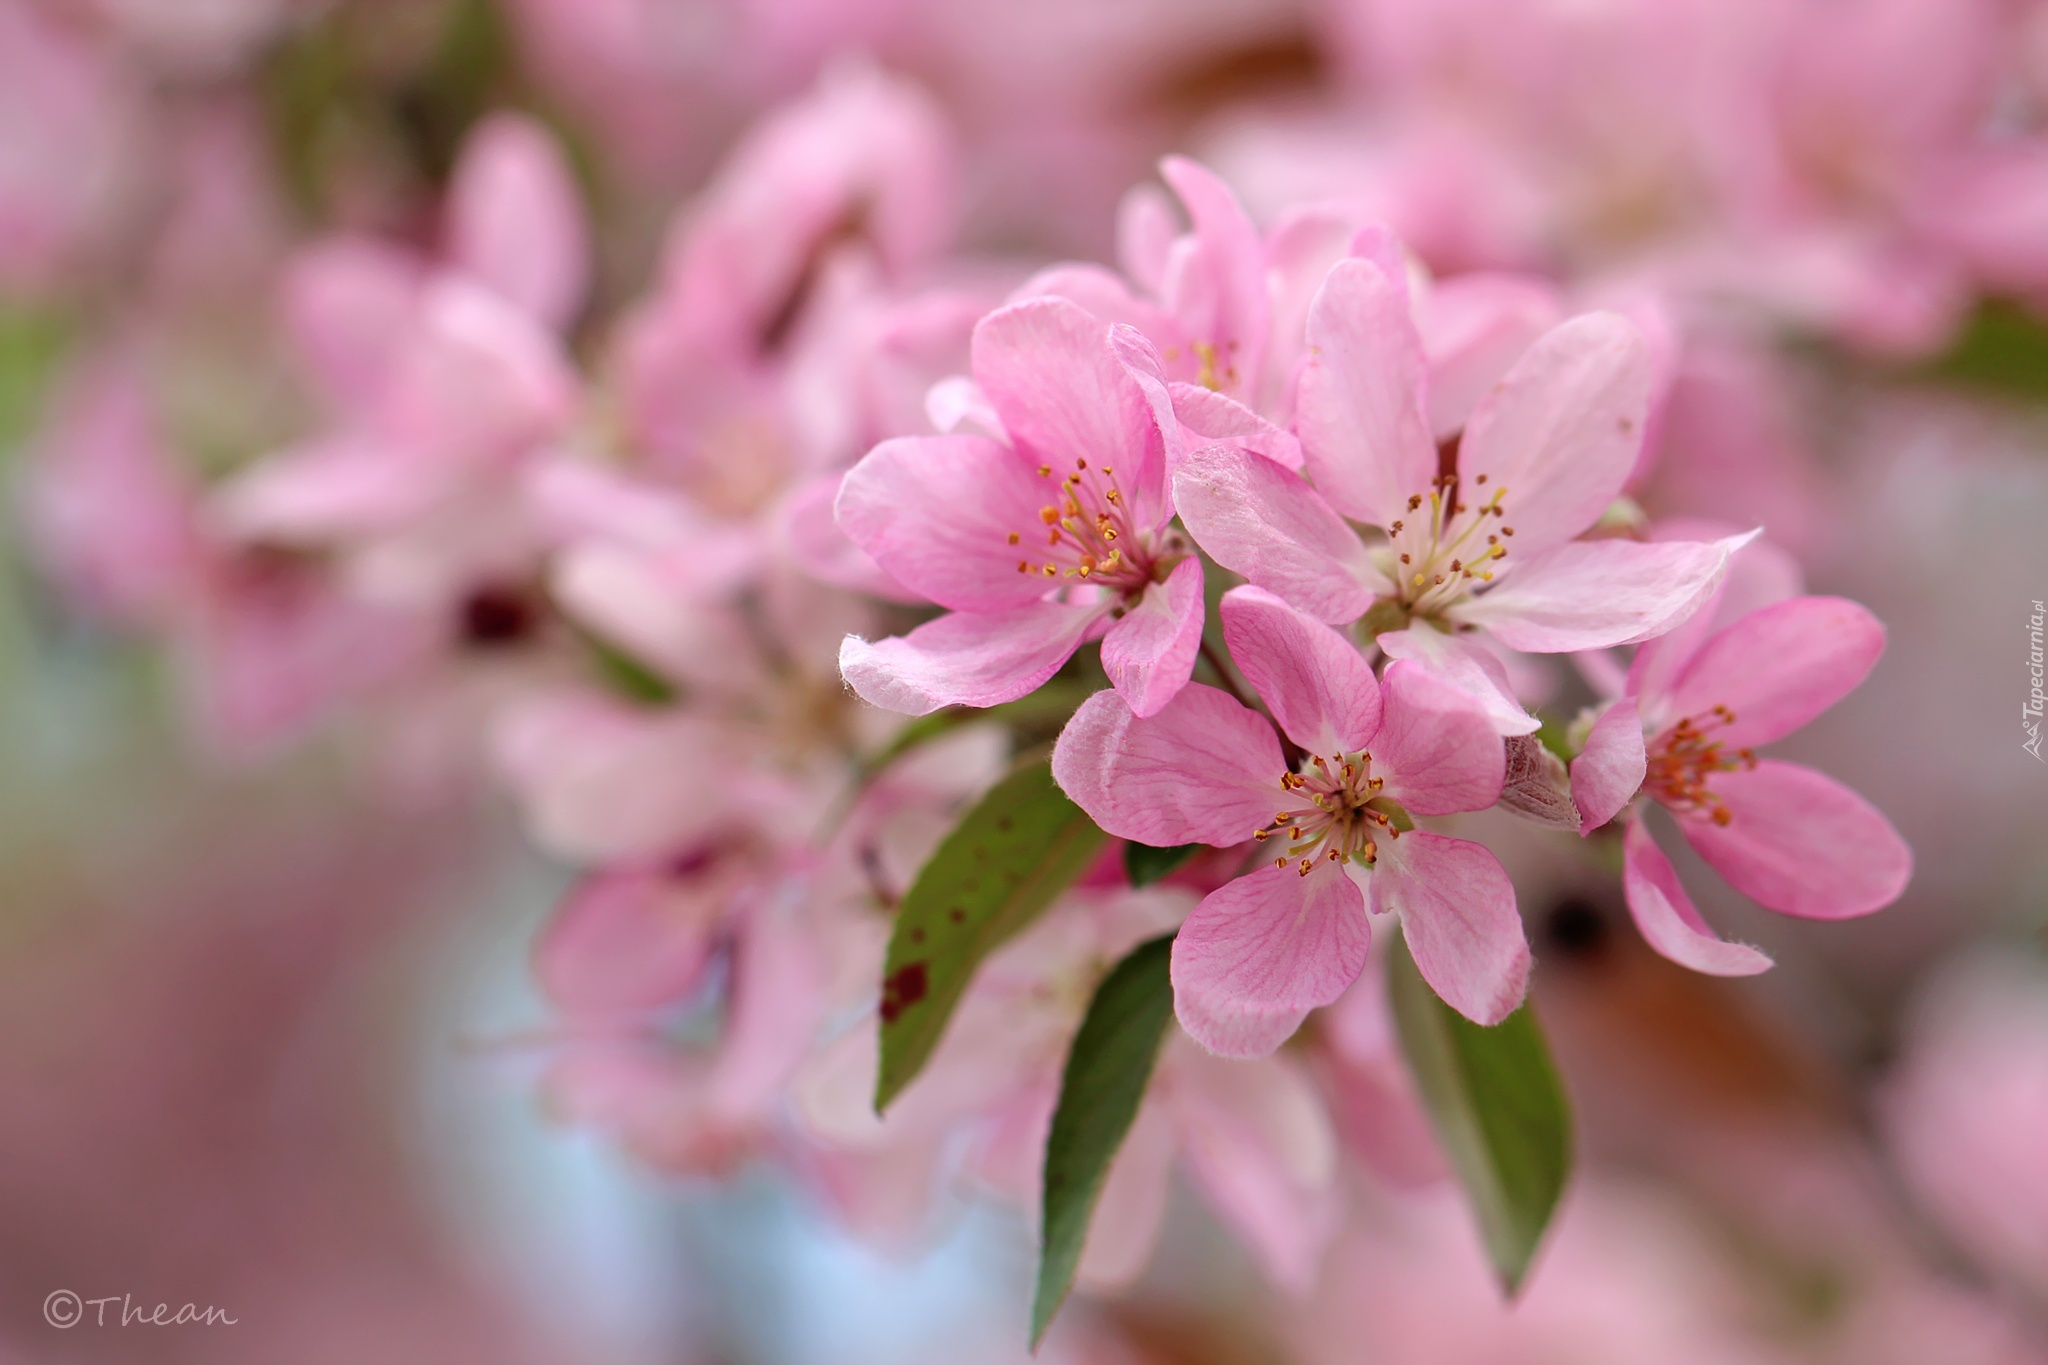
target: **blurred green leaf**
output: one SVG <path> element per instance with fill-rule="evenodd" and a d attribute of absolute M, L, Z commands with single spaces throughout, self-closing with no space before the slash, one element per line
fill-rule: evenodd
<path fill-rule="evenodd" d="M 1166 847 L 1156 847 L 1128 841 L 1124 849 L 1124 862 L 1128 879 L 1134 887 L 1142 887 L 1157 882 L 1170 874 L 1207 846 L 1200 843 Z"/>
<path fill-rule="evenodd" d="M 0 306 L 0 453 L 11 451 L 35 431 L 46 389 L 65 348 L 70 332 L 63 318 L 51 313 Z"/>
<path fill-rule="evenodd" d="M 1983 302 L 1965 325 L 1952 347 L 1942 356 L 1919 370 L 1915 377 L 1971 385 L 2027 401 L 2048 402 L 2048 321 L 2015 303 L 1998 299 Z"/>
<path fill-rule="evenodd" d="M 990 953 L 1029 924 L 1087 867 L 1107 836 L 1058 788 L 1043 758 L 1021 763 L 991 789 L 942 843 L 920 871 L 899 906 L 885 962 L 880 1015 L 880 1063 L 874 1105 L 881 1112 L 914 1079 L 932 1053 L 975 970 Z"/>
<path fill-rule="evenodd" d="M 1390 998 L 1404 1052 L 1441 1141 L 1477 1215 L 1488 1254 L 1509 1297 L 1518 1290 L 1568 1180 L 1572 1159 L 1572 1131 L 1568 1106 L 1537 1021 L 1526 1003 L 1500 1024 L 1489 1028 L 1474 1024 L 1438 998 L 1419 973 L 1404 942 L 1397 938 L 1390 949 Z"/>
<path fill-rule="evenodd" d="M 1099 985 L 1069 1052 L 1045 1153 L 1041 1255 L 1033 1309 L 1031 1341 L 1034 1350 L 1068 1293 L 1079 1265 L 1092 1215 L 1112 1162 L 1139 1111 L 1173 1008 L 1170 968 L 1172 934 L 1143 943 L 1124 958 Z"/>

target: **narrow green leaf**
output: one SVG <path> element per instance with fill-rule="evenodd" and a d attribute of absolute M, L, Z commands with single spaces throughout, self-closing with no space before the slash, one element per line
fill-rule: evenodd
<path fill-rule="evenodd" d="M 1567 1182 L 1572 1158 L 1571 1121 L 1567 1103 L 1535 1016 L 1526 1003 L 1496 1027 L 1480 1027 L 1443 1002 L 1421 977 L 1403 941 L 1396 940 L 1391 950 L 1390 997 L 1404 1051 L 1440 1139 L 1476 1213 L 1489 1256 L 1510 1298 L 1517 1292 Z"/>
<path fill-rule="evenodd" d="M 1048 761 L 1040 759 L 1014 767 L 962 820 L 921 869 L 899 907 L 885 963 L 880 1016 L 880 1060 L 875 1101 L 879 1113 L 914 1079 L 933 1051 L 976 968 L 993 950 L 1032 922 L 1088 865 L 1106 837 L 1054 782 Z"/>
<path fill-rule="evenodd" d="M 1134 887 L 1147 886 L 1162 879 L 1208 846 L 1200 844 L 1158 847 L 1127 841 L 1124 850 L 1124 862 L 1128 879 Z"/>
<path fill-rule="evenodd" d="M 1033 1310 L 1031 1343 L 1034 1350 L 1070 1290 L 1083 1250 L 1089 1225 L 1111 1163 L 1139 1111 L 1174 1004 L 1169 974 L 1172 934 L 1143 943 L 1124 958 L 1099 985 L 1069 1052 L 1045 1153 L 1041 1256 Z"/>

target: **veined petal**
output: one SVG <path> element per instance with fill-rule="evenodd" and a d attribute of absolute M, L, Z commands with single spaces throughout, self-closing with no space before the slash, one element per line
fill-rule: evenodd
<path fill-rule="evenodd" d="M 1541 723 L 1522 708 L 1501 661 L 1480 643 L 1418 624 L 1404 630 L 1382 633 L 1376 643 L 1390 659 L 1415 661 L 1480 705 L 1500 735 L 1531 734 Z"/>
<path fill-rule="evenodd" d="M 1293 867 L 1262 866 L 1204 898 L 1182 926 L 1173 944 L 1171 970 L 1177 1014 L 1184 1029 L 1203 1047 L 1222 1056 L 1249 1058 L 1270 1054 L 1295 1031 L 1310 1010 L 1335 1001 L 1364 969 L 1372 934 L 1359 889 L 1339 865 L 1321 862 L 1304 876 Z"/>
<path fill-rule="evenodd" d="M 1504 746 L 1491 718 L 1476 702 L 1429 671 L 1422 663 L 1396 660 L 1381 678 L 1382 721 L 1370 744 L 1374 775 L 1385 777 L 1385 793 L 1414 814 L 1433 815 L 1483 809 L 1493 804 L 1501 792 L 1505 767 Z"/>
<path fill-rule="evenodd" d="M 1286 769 L 1280 746 L 1267 721 L 1220 690 L 1191 682 L 1154 716 L 1139 718 L 1115 691 L 1099 692 L 1085 701 L 1069 721 L 1055 747 L 1051 767 L 1060 786 L 1103 829 L 1116 836 L 1158 846 L 1200 843 L 1226 847 L 1249 841 L 1253 831 L 1269 823 L 1286 794 L 1279 780 Z"/>
<path fill-rule="evenodd" d="M 948 705 L 990 707 L 1025 695 L 1042 685 L 1071 657 L 1107 608 L 1046 601 L 994 612 L 953 612 L 919 626 L 906 635 L 870 642 L 851 635 L 842 644 L 839 662 L 845 680 L 865 701 L 888 710 L 919 716 Z"/>
<path fill-rule="evenodd" d="M 1536 553 L 1565 543 L 1592 524 L 1618 495 L 1633 466 L 1642 441 L 1652 380 L 1650 350 L 1636 327 L 1615 313 L 1592 313 L 1573 318 L 1540 337 L 1472 413 L 1461 441 L 1459 497 L 1474 505 L 1504 490 L 1502 524 L 1515 528 L 1517 552 Z"/>
<path fill-rule="evenodd" d="M 1148 586 L 1136 605 L 1110 626 L 1102 642 L 1101 662 L 1112 683 L 1139 717 L 1157 714 L 1188 681 L 1199 648 L 1204 618 L 1203 580 L 1200 559 L 1190 556 L 1175 567 L 1166 581 Z"/>
<path fill-rule="evenodd" d="M 1903 890 L 1912 872 L 1912 853 L 1888 819 L 1859 795 L 1816 770 L 1780 761 L 1762 760 L 1754 769 L 1713 774 L 1707 785 L 1731 816 L 1724 826 L 1700 815 L 1680 819 L 1680 828 L 1689 842 L 1730 885 L 1769 909 L 1806 918 L 1837 919 L 1866 914 L 1890 904 Z"/>
<path fill-rule="evenodd" d="M 1539 337 L 1559 323 L 1564 315 L 1564 304 L 1555 285 L 1539 277 L 1491 272 L 1471 272 L 1434 283 L 1417 319 L 1429 368 L 1429 415 L 1433 435 L 1441 441 L 1461 429 L 1482 399 Z"/>
<path fill-rule="evenodd" d="M 1298 439 L 1231 397 L 1197 385 L 1173 382 L 1168 387 L 1176 417 L 1191 438 L 1186 442 L 1190 448 L 1221 441 L 1264 456 L 1291 470 L 1301 470 L 1305 459 Z"/>
<path fill-rule="evenodd" d="M 1735 720 L 1714 730 L 1712 738 L 1732 748 L 1764 745 L 1802 727 L 1860 684 L 1884 650 L 1885 629 L 1869 611 L 1854 602 L 1832 597 L 1801 597 L 1756 610 L 1708 639 L 1679 676 L 1662 706 L 1670 719 L 1701 715 L 1722 704 L 1734 712 Z"/>
<path fill-rule="evenodd" d="M 1223 444 L 1191 451 L 1174 477 L 1174 501 L 1185 526 L 1203 548 L 1221 564 L 1323 621 L 1342 624 L 1362 616 L 1377 595 L 1393 590 L 1372 562 L 1362 541 L 1337 512 L 1299 477 L 1265 457 Z"/>
<path fill-rule="evenodd" d="M 1110 345 L 1110 325 L 1066 298 L 1044 297 L 1013 304 L 988 315 L 975 327 L 971 345 L 973 375 L 1028 463 L 1048 462 L 1062 478 L 1084 460 L 1094 469 L 1112 468 L 1128 497 L 1163 514 L 1164 458 L 1162 439 L 1147 400 Z"/>
<path fill-rule="evenodd" d="M 1686 619 L 1709 599 L 1724 572 L 1729 555 L 1747 541 L 1748 535 L 1711 542 L 1639 542 L 1611 539 L 1567 543 L 1514 566 L 1493 587 L 1453 606 L 1447 614 L 1460 623 L 1483 627 L 1505 647 L 1535 653 L 1556 653 L 1595 649 L 1647 639 Z"/>
<path fill-rule="evenodd" d="M 1309 357 L 1300 376 L 1295 419 L 1308 470 L 1321 494 L 1349 518 L 1383 527 L 1402 516 L 1409 496 L 1428 492 L 1437 471 L 1437 455 L 1424 410 L 1426 375 L 1421 344 L 1410 315 L 1405 281 L 1394 279 L 1373 262 L 1353 256 L 1335 264 L 1311 306 L 1308 319 Z"/>
<path fill-rule="evenodd" d="M 1016 452 L 982 436 L 960 435 L 897 438 L 880 443 L 845 475 L 835 505 L 837 520 L 850 539 L 902 585 L 955 610 L 990 611 L 1033 603 L 1059 582 L 1040 573 L 1045 528 L 1039 509 L 1056 501 L 1056 480 L 1043 477 Z"/>
<path fill-rule="evenodd" d="M 1371 909 L 1376 913 L 1399 910 L 1408 947 L 1422 976 L 1444 1001 L 1475 1022 L 1486 1026 L 1500 1022 L 1519 1005 L 1526 991 L 1531 961 L 1511 882 L 1492 853 L 1479 844 L 1417 830 L 1381 842 L 1377 862 L 1370 879 Z"/>
<path fill-rule="evenodd" d="M 1699 914 L 1668 860 L 1639 818 L 1629 824 L 1624 843 L 1623 887 L 1630 913 L 1646 942 L 1661 956 L 1693 970 L 1715 976 L 1755 975 L 1772 967 L 1772 958 L 1752 946 L 1722 940 Z"/>
<path fill-rule="evenodd" d="M 1587 835 L 1611 821 L 1640 790 L 1648 767 L 1642 722 L 1634 701 L 1624 697 L 1611 703 L 1594 723 L 1581 752 L 1570 764 L 1572 797 L 1582 816 L 1580 832 Z"/>
<path fill-rule="evenodd" d="M 1230 654 L 1290 739 L 1311 753 L 1328 756 L 1356 752 L 1371 743 L 1381 724 L 1381 690 L 1369 663 L 1351 643 L 1334 630 L 1259 587 L 1245 585 L 1225 593 L 1219 609 Z"/>

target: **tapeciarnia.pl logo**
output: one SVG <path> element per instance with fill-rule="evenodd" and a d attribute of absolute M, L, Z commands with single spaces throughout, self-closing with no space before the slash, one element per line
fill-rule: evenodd
<path fill-rule="evenodd" d="M 2029 635 L 2030 640 L 2029 669 L 2031 684 L 2028 700 L 2023 704 L 2022 723 L 2026 737 L 2022 747 L 2039 761 L 2048 762 L 2042 754 L 2042 718 L 2048 697 L 2044 697 L 2044 619 L 2048 619 L 2048 608 L 2041 599 L 2032 601 Z"/>

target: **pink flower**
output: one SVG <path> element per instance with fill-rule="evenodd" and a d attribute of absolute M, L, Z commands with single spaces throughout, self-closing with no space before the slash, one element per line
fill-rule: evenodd
<path fill-rule="evenodd" d="M 587 232 L 565 158 L 539 126 L 500 114 L 473 132 L 457 168 L 448 206 L 447 259 L 436 268 L 382 242 L 339 239 L 308 250 L 290 273 L 285 289 L 287 320 L 312 373 L 337 412 L 334 426 L 258 465 L 226 487 L 216 508 L 226 528 L 247 539 L 296 545 L 370 545 L 415 533 L 402 558 L 407 575 L 464 578 L 481 558 L 492 572 L 503 570 L 508 538 L 494 534 L 474 555 L 447 523 L 504 515 L 486 504 L 511 501 L 512 472 L 535 451 L 565 434 L 580 388 L 558 335 L 581 305 L 587 274 Z"/>
<path fill-rule="evenodd" d="M 1024 695 L 1047 681 L 1085 641 L 1101 638 L 1104 669 L 1137 714 L 1155 714 L 1187 681 L 1198 649 L 1203 616 L 1201 563 L 1168 527 L 1164 447 L 1146 398 L 1112 346 L 1110 327 L 1066 300 L 1044 297 L 1003 308 L 977 325 L 972 345 L 972 374 L 1002 431 L 999 437 L 963 433 L 894 439 L 877 446 L 845 477 L 836 514 L 846 534 L 899 583 L 952 610 L 906 635 L 872 643 L 851 636 L 840 654 L 845 678 L 864 699 L 888 709 L 919 715 L 951 703 L 986 707 Z"/>
<path fill-rule="evenodd" d="M 1227 593 L 1221 611 L 1231 653 L 1304 760 L 1290 770 L 1271 724 L 1220 690 L 1193 684 L 1152 717 L 1138 716 L 1120 695 L 1099 692 L 1079 708 L 1055 747 L 1054 772 L 1064 790 L 1110 833 L 1149 844 L 1235 846 L 1252 839 L 1286 852 L 1206 897 L 1179 932 L 1172 959 L 1177 1013 L 1190 1034 L 1212 1051 L 1233 1056 L 1263 1056 L 1291 1035 L 1310 1010 L 1336 1000 L 1363 970 L 1372 933 L 1365 911 L 1399 909 L 1417 965 L 1442 997 L 1476 1021 L 1496 1023 L 1521 1001 L 1530 961 L 1509 880 L 1491 853 L 1477 844 L 1421 830 L 1402 831 L 1404 812 L 1424 816 L 1483 809 L 1497 798 L 1503 779 L 1503 748 L 1484 715 L 1413 663 L 1396 663 L 1380 681 L 1357 650 L 1331 629 L 1256 587 Z"/>
<path fill-rule="evenodd" d="M 1645 798 L 1672 812 L 1686 840 L 1729 884 L 1771 910 L 1807 918 L 1836 919 L 1871 913 L 1897 898 L 1911 875 L 1912 854 L 1886 817 L 1858 795 L 1811 768 L 1756 756 L 1754 750 L 1803 726 L 1860 684 L 1884 649 L 1884 628 L 1866 609 L 1844 599 L 1804 595 L 1767 604 L 1716 630 L 1710 615 L 1638 650 L 1622 695 L 1601 713 L 1571 769 L 1572 789 L 1588 834 L 1636 802 L 1625 838 L 1624 889 L 1631 913 L 1650 946 L 1680 964 L 1715 975 L 1745 975 L 1767 970 L 1772 960 L 1754 947 L 1722 941 L 1700 916 L 1642 817 Z"/>
<path fill-rule="evenodd" d="M 1377 639 L 1389 657 L 1419 661 L 1481 702 L 1503 734 L 1528 733 L 1538 724 L 1517 703 L 1499 659 L 1473 640 L 1538 653 L 1577 651 L 1650 638 L 1691 614 L 1709 595 L 1739 537 L 1713 543 L 1642 544 L 1624 540 L 1576 541 L 1617 497 L 1636 460 L 1653 378 L 1650 351 L 1635 327 L 1615 314 L 1583 314 L 1543 334 L 1469 414 L 1451 457 L 1441 457 L 1430 413 L 1429 376 L 1405 285 L 1382 261 L 1351 257 L 1332 269 L 1309 314 L 1307 337 L 1314 354 L 1302 370 L 1295 422 L 1313 484 L 1268 459 L 1222 444 L 1190 453 L 1174 475 L 1175 504 L 1191 534 L 1216 560 L 1327 623 L 1354 622 L 1377 604 L 1390 620 Z M 1363 542 L 1347 520 L 1384 530 L 1385 544 Z M 1454 459 L 1453 473 L 1439 474 L 1442 459 Z"/>

